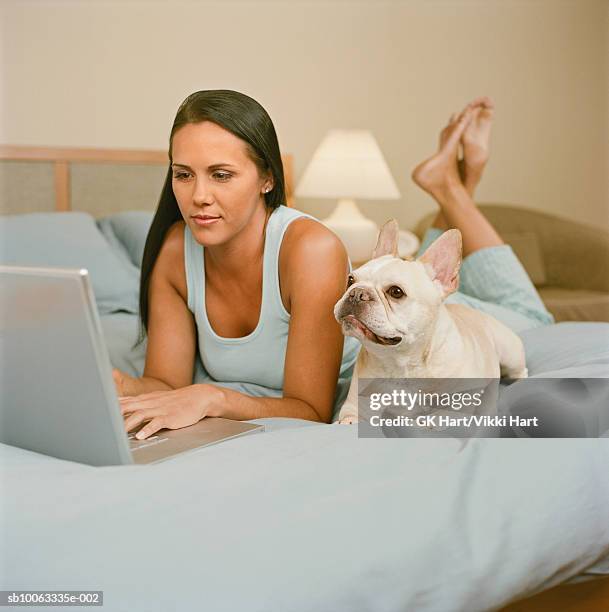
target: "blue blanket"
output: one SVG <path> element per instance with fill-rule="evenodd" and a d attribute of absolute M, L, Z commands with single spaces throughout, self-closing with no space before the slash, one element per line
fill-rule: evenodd
<path fill-rule="evenodd" d="M 266 419 L 267 432 L 202 449 L 156 465 L 96 468 L 55 459 L 0 444 L 2 499 L 2 544 L 0 589 L 104 590 L 104 608 L 131 612 L 204 609 L 218 611 L 341 611 L 373 610 L 462 611 L 490 610 L 568 579 L 609 573 L 609 439 L 474 439 L 465 446 L 453 439 L 358 439 L 355 427 L 317 424 L 287 419 Z M 523 333 L 531 375 L 609 377 L 609 324 L 560 324 Z M 123 315 L 118 326 L 133 326 L 132 315 Z M 110 352 L 121 350 L 109 339 Z"/>
<path fill-rule="evenodd" d="M 103 589 L 105 609 L 130 611 L 207 610 L 289 611 L 424 610 L 488 610 L 581 573 L 609 572 L 609 442 L 605 440 L 474 440 L 464 448 L 455 440 L 360 440 L 354 427 L 335 425 L 308 425 L 283 419 L 269 419 L 267 433 L 241 438 L 150 466 L 95 468 L 49 458 L 1 445 L 3 496 L 3 560 L 1 589 Z"/>

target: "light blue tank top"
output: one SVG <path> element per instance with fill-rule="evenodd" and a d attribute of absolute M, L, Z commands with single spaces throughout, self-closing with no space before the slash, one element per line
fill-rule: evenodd
<path fill-rule="evenodd" d="M 205 290 L 204 247 L 195 240 L 187 225 L 184 230 L 184 248 L 188 301 L 188 306 L 196 321 L 200 362 L 195 373 L 195 382 L 208 382 L 232 388 L 250 395 L 279 397 L 283 395 L 284 368 L 290 317 L 281 300 L 278 266 L 280 246 L 286 230 L 290 223 L 297 218 L 315 218 L 304 213 L 281 205 L 273 211 L 267 222 L 263 261 L 262 299 L 260 316 L 256 328 L 247 336 L 236 338 L 222 337 L 215 333 L 208 321 L 205 304 Z M 354 338 L 346 336 L 334 408 L 336 414 L 345 399 L 360 345 Z"/>

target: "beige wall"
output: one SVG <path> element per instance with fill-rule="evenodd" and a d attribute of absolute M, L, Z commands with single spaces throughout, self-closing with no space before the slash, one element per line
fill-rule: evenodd
<path fill-rule="evenodd" d="M 0 142 L 14 144 L 144 148 L 165 148 L 176 107 L 189 92 L 209 88 L 239 89 L 262 102 L 274 120 L 283 151 L 294 153 L 296 177 L 300 176 L 320 139 L 332 127 L 366 127 L 375 133 L 403 196 L 399 203 L 363 204 L 362 209 L 378 222 L 395 215 L 406 228 L 435 205 L 410 182 L 410 168 L 435 149 L 438 132 L 450 114 L 479 93 L 494 97 L 497 107 L 491 161 L 478 193 L 478 200 L 521 204 L 609 228 L 609 3 L 605 0 L 369 1 L 234 1 L 208 2 L 83 0 L 79 1 L 4 1 L 1 5 L 3 34 Z M 298 206 L 323 218 L 331 210 L 331 202 L 304 200 Z"/>

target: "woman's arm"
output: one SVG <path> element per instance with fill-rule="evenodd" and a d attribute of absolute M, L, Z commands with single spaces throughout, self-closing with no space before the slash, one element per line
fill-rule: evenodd
<path fill-rule="evenodd" d="M 134 377 L 118 369 L 114 368 L 112 371 L 113 380 L 119 397 L 126 396 L 133 396 L 158 391 L 166 391 L 174 389 L 166 383 L 156 378 L 143 376 L 141 377 Z"/>
<path fill-rule="evenodd" d="M 194 385 L 166 393 L 157 393 L 121 400 L 123 414 L 133 413 L 126 420 L 127 430 L 132 429 L 149 419 L 149 422 L 137 436 L 143 439 L 164 427 L 175 428 L 191 425 L 207 415 L 242 420 L 278 416 L 330 422 L 342 356 L 344 338 L 333 313 L 334 306 L 344 293 L 348 271 L 348 259 L 344 246 L 332 232 L 315 221 L 300 220 L 287 229 L 281 251 L 282 288 L 289 300 L 290 322 L 284 372 L 284 392 L 282 398 L 251 397 L 236 391 L 207 384 Z"/>
<path fill-rule="evenodd" d="M 138 378 L 132 377 L 116 369 L 113 370 L 113 377 L 119 396 L 134 396 L 159 391 L 166 391 L 184 387 L 192 383 L 196 345 L 194 319 L 186 303 L 186 285 L 183 254 L 183 223 L 175 223 L 168 231 L 152 271 L 149 288 L 149 308 L 146 357 L 143 376 Z"/>

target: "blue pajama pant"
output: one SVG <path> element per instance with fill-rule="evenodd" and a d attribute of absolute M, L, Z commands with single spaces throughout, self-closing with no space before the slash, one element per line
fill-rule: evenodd
<path fill-rule="evenodd" d="M 506 244 L 482 249 L 468 255 L 462 261 L 458 291 L 447 297 L 445 304 L 464 304 L 490 314 L 516 332 L 554 323 L 554 319 L 545 307 L 538 293 L 525 270 L 510 246 Z M 421 255 L 444 231 L 436 228 L 430 228 L 426 232 L 417 256 Z"/>

